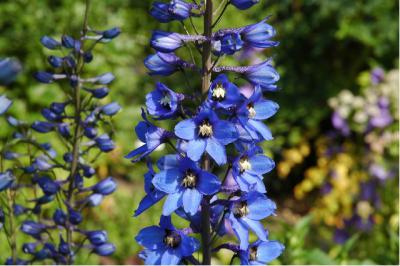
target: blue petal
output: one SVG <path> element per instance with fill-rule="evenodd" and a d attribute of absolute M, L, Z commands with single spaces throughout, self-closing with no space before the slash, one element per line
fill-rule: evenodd
<path fill-rule="evenodd" d="M 170 169 L 162 171 L 154 176 L 153 180 L 153 184 L 157 189 L 169 194 L 172 193 L 176 192 L 178 190 L 179 182 L 178 180 L 181 175 L 181 172 L 177 169 Z"/>
<path fill-rule="evenodd" d="M 157 167 L 161 170 L 165 170 L 173 168 L 178 168 L 179 164 L 178 155 L 174 154 L 169 154 L 164 156 L 157 161 Z"/>
<path fill-rule="evenodd" d="M 249 245 L 249 234 L 248 230 L 245 225 L 242 224 L 239 220 L 234 217 L 233 213 L 231 213 L 229 217 L 229 219 L 231 223 L 232 228 L 234 232 L 238 238 L 240 243 L 240 249 L 243 250 L 247 250 L 247 249 Z"/>
<path fill-rule="evenodd" d="M 183 205 L 185 212 L 186 212 L 192 215 L 196 214 L 200 205 L 202 198 L 202 196 L 198 190 L 194 189 L 186 189 L 183 194 Z"/>
<path fill-rule="evenodd" d="M 162 214 L 166 216 L 170 215 L 177 209 L 182 206 L 183 203 L 182 198 L 182 192 L 176 192 L 178 193 L 171 194 L 169 195 L 164 203 L 163 210 Z"/>
<path fill-rule="evenodd" d="M 221 182 L 218 178 L 218 177 L 213 174 L 206 171 L 202 171 L 200 174 L 200 177 L 198 181 L 197 188 L 200 192 L 206 195 L 211 195 L 217 192 L 218 192 L 219 189 L 221 185 Z"/>
<path fill-rule="evenodd" d="M 266 231 L 261 222 L 252 220 L 247 217 L 242 217 L 241 219 L 247 226 L 249 228 L 253 231 L 254 231 L 260 240 L 266 241 L 267 239 L 267 235 Z"/>
<path fill-rule="evenodd" d="M 206 140 L 204 139 L 196 139 L 189 141 L 189 142 L 187 146 L 187 154 L 190 159 L 194 161 L 199 161 L 206 148 Z"/>
<path fill-rule="evenodd" d="M 134 216 L 138 216 L 139 215 L 146 210 L 155 204 L 163 198 L 161 197 L 155 198 L 148 194 L 142 199 L 137 209 L 138 210 L 135 210 Z"/>
<path fill-rule="evenodd" d="M 151 249 L 149 250 L 154 250 L 162 248 L 164 245 L 163 241 L 164 239 L 165 234 L 165 230 L 157 226 L 151 226 L 145 228 L 141 230 L 137 236 L 135 238 L 138 243 L 146 248 Z"/>
<path fill-rule="evenodd" d="M 249 158 L 249 161 L 251 165 L 251 169 L 247 171 L 250 173 L 252 173 L 257 175 L 261 175 L 269 172 L 275 167 L 275 163 L 273 160 L 266 156 L 262 155 L 254 155 Z"/>
<path fill-rule="evenodd" d="M 214 136 L 221 144 L 226 145 L 235 141 L 238 137 L 238 133 L 236 128 L 234 124 L 230 122 L 221 120 L 219 121 L 213 125 Z"/>
<path fill-rule="evenodd" d="M 262 122 L 250 119 L 248 122 L 250 125 L 256 129 L 258 133 L 260 133 L 262 137 L 266 140 L 272 140 L 273 138 L 271 133 L 268 127 L 264 124 Z"/>
<path fill-rule="evenodd" d="M 271 200 L 264 196 L 263 194 L 257 193 L 257 194 L 261 196 L 254 196 L 256 197 L 250 196 L 250 197 L 247 201 L 249 212 L 250 213 L 246 216 L 249 218 L 255 220 L 260 220 L 265 218 L 275 213 L 276 208 L 276 204 Z"/>
<path fill-rule="evenodd" d="M 254 107 L 256 114 L 254 117 L 254 119 L 258 120 L 262 120 L 267 119 L 271 117 L 278 111 L 279 107 L 280 106 L 276 103 L 270 100 L 262 100 L 260 101 L 255 103 L 254 106 Z"/>
<path fill-rule="evenodd" d="M 175 131 L 175 135 L 182 139 L 187 140 L 192 140 L 196 138 L 196 132 L 197 126 L 193 119 L 188 119 L 180 122 L 176 125 L 174 131 Z"/>
<path fill-rule="evenodd" d="M 221 145 L 217 139 L 211 137 L 207 139 L 207 145 L 206 150 L 209 155 L 213 158 L 218 165 L 222 165 L 226 163 L 227 162 L 226 151 L 225 153 L 225 148 L 222 144 Z"/>
<path fill-rule="evenodd" d="M 284 249 L 283 245 L 277 241 L 270 241 L 266 242 L 262 242 L 257 248 L 257 260 L 263 263 L 264 264 L 268 263 L 273 260 L 280 256 Z"/>
<path fill-rule="evenodd" d="M 178 248 L 180 252 L 184 257 L 192 255 L 195 251 L 199 249 L 200 245 L 199 241 L 196 239 L 192 237 L 189 237 L 182 233 L 181 236 L 182 241 Z"/>
<path fill-rule="evenodd" d="M 239 186 L 244 182 L 247 186 L 243 190 L 247 192 L 252 191 L 256 191 L 261 193 L 265 193 L 266 191 L 265 186 L 261 178 L 255 175 L 250 174 L 250 173 L 245 172 L 240 175 L 237 178 Z"/>
<path fill-rule="evenodd" d="M 127 155 L 126 154 L 125 158 L 129 159 L 134 157 L 147 151 L 147 146 L 146 144 L 132 151 Z"/>
<path fill-rule="evenodd" d="M 181 259 L 181 255 L 180 257 L 176 249 L 167 249 L 162 255 L 161 260 L 161 264 L 164 265 L 175 265 L 179 264 L 179 263 Z"/>
<path fill-rule="evenodd" d="M 144 255 L 145 264 L 148 265 L 159 265 L 160 263 L 162 251 L 158 250 L 156 251 L 144 250 L 138 255 Z"/>

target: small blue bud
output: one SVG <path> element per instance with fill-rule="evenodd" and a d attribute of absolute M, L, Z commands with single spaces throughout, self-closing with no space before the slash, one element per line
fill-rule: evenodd
<path fill-rule="evenodd" d="M 64 112 L 65 109 L 65 105 L 66 107 L 67 103 L 61 103 L 53 102 L 55 103 L 51 103 L 50 107 L 51 111 L 52 111 L 57 114 L 60 115 Z"/>
<path fill-rule="evenodd" d="M 5 96 L 6 95 L 1 95 L 0 98 L 0 115 L 1 115 L 7 111 L 11 106 L 12 105 L 12 101 Z"/>
<path fill-rule="evenodd" d="M 98 99 L 101 99 L 107 96 L 109 92 L 109 89 L 106 87 L 101 87 L 103 88 L 91 89 L 84 89 L 88 92 L 92 94 L 92 96 Z"/>
<path fill-rule="evenodd" d="M 34 78 L 38 81 L 42 83 L 47 83 L 45 84 L 52 83 L 54 79 L 53 74 L 48 72 L 40 71 L 41 72 L 37 72 L 34 74 Z"/>
<path fill-rule="evenodd" d="M 108 178 L 102 180 L 93 187 L 93 191 L 96 193 L 98 193 L 104 195 L 108 195 L 114 192 L 117 186 L 117 184 L 113 178 L 112 177 L 108 177 Z"/>
<path fill-rule="evenodd" d="M 96 83 L 102 84 L 105 85 L 111 83 L 115 78 L 115 77 L 112 73 L 108 72 L 103 74 L 99 76 L 98 76 L 94 79 Z"/>
<path fill-rule="evenodd" d="M 79 81 L 77 76 L 75 75 L 71 75 L 69 78 L 69 82 L 71 87 L 75 88 L 79 85 Z"/>
<path fill-rule="evenodd" d="M 61 44 L 59 42 L 52 38 L 48 36 L 43 36 L 40 40 L 41 44 L 45 47 L 51 50 L 53 50 L 59 48 Z"/>
<path fill-rule="evenodd" d="M 52 195 L 44 195 L 36 200 L 36 201 L 38 205 L 35 206 L 39 208 L 39 209 L 35 211 L 34 209 L 35 214 L 36 213 L 40 213 L 40 205 L 41 205 L 51 202 L 55 199 L 55 195 L 54 194 Z"/>
<path fill-rule="evenodd" d="M 114 102 L 105 105 L 101 108 L 101 112 L 105 114 L 105 115 L 112 116 L 116 114 L 121 108 L 121 107 L 118 103 Z"/>
<path fill-rule="evenodd" d="M 259 2 L 259 0 L 232 0 L 229 2 L 237 8 L 241 10 L 243 10 L 247 9 L 251 7 Z"/>
<path fill-rule="evenodd" d="M 103 199 L 103 195 L 101 194 L 94 193 L 96 194 L 91 194 L 90 197 L 89 195 L 85 201 L 88 205 L 88 206 L 93 207 L 100 205 Z"/>
<path fill-rule="evenodd" d="M 103 134 L 95 139 L 97 145 L 100 150 L 104 152 L 108 152 L 112 151 L 115 147 L 115 145 L 114 143 L 107 134 Z"/>
<path fill-rule="evenodd" d="M 115 28 L 112 28 L 103 32 L 103 34 L 102 32 L 103 38 L 110 39 L 112 39 L 116 37 L 121 33 L 121 29 L 117 27 L 113 27 Z"/>
<path fill-rule="evenodd" d="M 83 171 L 83 175 L 86 177 L 90 178 L 91 177 L 95 174 L 95 170 L 94 168 L 87 165 L 81 165 Z"/>
<path fill-rule="evenodd" d="M 13 207 L 13 212 L 15 216 L 17 216 L 21 215 L 25 213 L 27 209 L 24 207 L 18 204 L 14 204 Z"/>
<path fill-rule="evenodd" d="M 108 239 L 108 235 L 106 231 L 102 230 L 98 230 L 96 231 L 90 231 L 86 233 L 87 238 L 89 239 L 90 243 L 97 246 L 100 245 L 105 244 Z"/>
<path fill-rule="evenodd" d="M 173 19 L 169 11 L 169 7 L 170 5 L 166 3 L 155 1 L 157 2 L 154 2 L 151 9 L 150 10 L 150 14 L 156 19 L 160 22 L 163 23 L 169 22 L 173 20 Z"/>
<path fill-rule="evenodd" d="M 51 66 L 55 68 L 58 68 L 62 66 L 63 62 L 63 58 L 62 58 L 55 56 L 52 55 L 48 57 L 48 61 Z"/>
<path fill-rule="evenodd" d="M 76 67 L 76 61 L 70 56 L 66 56 L 65 58 L 64 56 L 64 61 L 66 66 L 69 68 L 71 68 L 71 69 Z"/>
<path fill-rule="evenodd" d="M 101 256 L 108 256 L 114 253 L 115 251 L 115 246 L 113 244 L 109 243 L 106 243 L 101 245 L 93 247 L 93 252 Z"/>
<path fill-rule="evenodd" d="M 44 194 L 45 193 L 47 195 L 53 195 L 57 193 L 61 185 L 50 178 L 46 176 L 43 177 L 39 178 L 38 183 Z"/>
<path fill-rule="evenodd" d="M 66 35 L 63 35 L 62 38 L 62 45 L 66 48 L 74 48 L 75 44 L 75 40 L 70 36 Z"/>
<path fill-rule="evenodd" d="M 34 254 L 36 252 L 37 242 L 33 243 L 27 243 L 23 244 L 22 249 L 22 251 L 26 254 Z"/>
<path fill-rule="evenodd" d="M 70 128 L 68 124 L 66 123 L 61 123 L 59 124 L 58 125 L 58 130 L 61 135 L 65 138 L 67 138 L 67 139 L 71 137 Z"/>
<path fill-rule="evenodd" d="M 8 59 L 0 59 L 0 85 L 7 85 L 13 81 L 14 81 L 16 77 L 21 70 L 22 68 L 19 62 L 15 60 L 7 58 Z"/>
<path fill-rule="evenodd" d="M 52 122 L 56 121 L 60 119 L 60 116 L 59 115 L 55 113 L 51 110 L 47 108 L 43 108 L 45 109 L 42 109 L 41 113 L 44 118 L 49 121 Z"/>
<path fill-rule="evenodd" d="M 21 231 L 36 238 L 38 238 L 45 228 L 46 227 L 42 224 L 29 220 L 26 221 L 25 220 L 21 226 Z"/>
<path fill-rule="evenodd" d="M 180 0 L 172 0 L 170 4 L 169 11 L 174 19 L 181 21 L 186 19 L 191 15 L 191 11 L 193 6 L 193 4 L 185 2 L 186 1 Z"/>
<path fill-rule="evenodd" d="M 180 34 L 162 31 L 160 30 L 155 30 L 157 31 L 153 31 L 153 35 L 152 35 L 150 43 L 152 47 L 158 51 L 166 53 L 172 52 L 181 47 L 184 43 L 181 38 Z"/>
<path fill-rule="evenodd" d="M 77 188 L 82 188 L 83 186 L 83 178 L 78 172 L 74 177 L 74 186 Z"/>
<path fill-rule="evenodd" d="M 54 212 L 53 217 L 53 221 L 58 225 L 65 225 L 65 223 L 67 219 L 67 214 L 66 214 L 60 209 L 58 209 Z"/>
<path fill-rule="evenodd" d="M 90 139 L 92 139 L 96 137 L 98 132 L 96 128 L 90 126 L 86 126 L 84 129 L 84 135 Z"/>
<path fill-rule="evenodd" d="M 72 224 L 77 225 L 81 223 L 83 219 L 83 218 L 80 212 L 74 210 L 70 208 L 69 211 L 69 220 Z"/>
<path fill-rule="evenodd" d="M 71 253 L 71 251 L 68 243 L 64 241 L 64 240 L 60 234 L 60 241 L 58 249 L 59 253 L 63 255 L 70 255 Z"/>
<path fill-rule="evenodd" d="M 4 190 L 9 188 L 12 184 L 15 179 L 15 178 L 11 171 L 7 171 L 3 173 L 0 173 L 0 192 Z"/>
<path fill-rule="evenodd" d="M 71 163 L 73 159 L 73 156 L 71 152 L 68 152 L 63 155 L 63 160 L 68 163 Z"/>
<path fill-rule="evenodd" d="M 89 63 L 93 60 L 93 56 L 92 52 L 88 51 L 87 51 L 83 53 L 83 58 L 85 62 L 85 63 Z"/>

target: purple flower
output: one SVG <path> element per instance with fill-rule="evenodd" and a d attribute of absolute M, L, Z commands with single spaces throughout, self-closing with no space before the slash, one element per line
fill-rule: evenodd
<path fill-rule="evenodd" d="M 375 85 L 380 83 L 384 80 L 385 74 L 384 70 L 382 68 L 376 67 L 378 68 L 374 68 L 371 73 L 371 78 L 372 84 L 376 84 Z"/>
<path fill-rule="evenodd" d="M 344 136 L 348 136 L 350 133 L 350 129 L 345 119 L 342 118 L 338 112 L 334 112 L 332 116 L 332 121 L 333 127 L 341 132 Z"/>

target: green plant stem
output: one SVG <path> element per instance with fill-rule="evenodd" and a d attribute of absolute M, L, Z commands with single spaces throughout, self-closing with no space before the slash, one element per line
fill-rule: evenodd
<path fill-rule="evenodd" d="M 212 0 L 206 0 L 206 4 L 204 18 L 204 35 L 209 40 L 203 43 L 202 56 L 202 82 L 201 91 L 204 96 L 208 92 L 211 81 L 211 68 L 212 64 L 211 57 L 211 43 L 210 39 L 212 35 L 213 4 Z M 201 208 L 201 212 L 202 230 L 201 234 L 203 254 L 203 265 L 211 265 L 211 247 L 210 243 L 211 239 L 210 220 L 210 197 L 204 197 Z M 206 154 L 203 158 L 202 166 L 205 171 L 209 171 L 210 167 L 210 159 Z"/>

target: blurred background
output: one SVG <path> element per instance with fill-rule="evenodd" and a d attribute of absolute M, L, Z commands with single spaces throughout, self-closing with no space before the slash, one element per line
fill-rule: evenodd
<path fill-rule="evenodd" d="M 390 0 L 325 1 L 319 0 L 261 0 L 259 5 L 241 13 L 229 7 L 219 27 L 238 27 L 254 23 L 272 14 L 268 22 L 277 29 L 280 47 L 264 50 L 258 59 L 250 52 L 221 62 L 244 65 L 272 56 L 281 78 L 278 84 L 281 90 L 266 96 L 280 103 L 280 112 L 268 122 L 275 139 L 262 145 L 277 163 L 276 169 L 265 177 L 268 194 L 278 205 L 277 217 L 267 219 L 266 225 L 270 232 L 270 238 L 280 240 L 286 247 L 286 252 L 272 264 L 398 264 L 399 236 L 399 179 L 398 47 L 398 1 Z M 162 204 L 158 204 L 136 219 L 132 215 L 144 193 L 143 178 L 146 168 L 143 163 L 133 164 L 122 157 L 140 144 L 132 130 L 139 120 L 146 93 L 152 90 L 156 80 L 147 75 L 142 60 L 150 53 L 149 40 L 153 29 L 184 32 L 181 24 L 161 25 L 147 14 L 152 1 L 105 0 L 93 1 L 88 25 L 99 30 L 120 26 L 123 32 L 114 42 L 95 48 L 95 61 L 89 65 L 88 72 L 95 74 L 111 71 L 117 78 L 110 87 L 112 91 L 109 98 L 119 102 L 123 109 L 115 118 L 117 150 L 101 157 L 97 169 L 99 179 L 111 175 L 118 179 L 120 188 L 89 215 L 88 227 L 104 227 L 109 233 L 109 238 L 118 248 L 111 258 L 101 258 L 84 254 L 77 258 L 77 264 L 137 264 L 139 247 L 133 240 L 138 231 L 145 226 L 157 224 Z M 63 34 L 76 35 L 81 27 L 85 1 L 59 0 L 1 0 L 0 5 L 0 57 L 15 57 L 23 64 L 23 72 L 11 86 L 0 90 L 15 102 L 9 112 L 17 117 L 31 122 L 40 117 L 40 109 L 63 97 L 62 90 L 55 85 L 43 85 L 36 82 L 31 75 L 36 71 L 48 68 L 46 60 L 48 53 L 38 42 L 42 35 L 57 37 Z M 161 80 L 172 88 L 185 84 L 184 77 L 178 74 Z M 221 264 L 228 263 L 231 257 L 221 254 L 215 262 Z M 165 148 L 157 151 L 153 156 L 157 158 L 169 151 Z M 7 249 L 6 241 L 0 238 L 0 251 Z M 198 86 L 200 80 L 191 77 L 192 86 Z M 0 261 L 4 261 L 7 252 L 0 252 Z M 6 129 L 0 128 L 0 136 L 7 135 Z M 188 56 L 183 50 L 182 57 Z"/>

